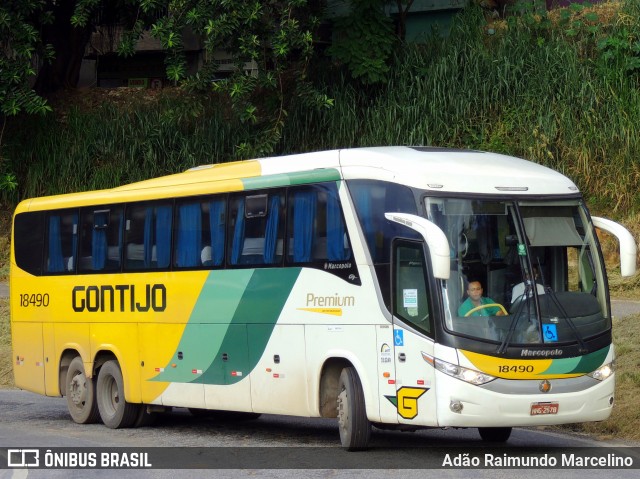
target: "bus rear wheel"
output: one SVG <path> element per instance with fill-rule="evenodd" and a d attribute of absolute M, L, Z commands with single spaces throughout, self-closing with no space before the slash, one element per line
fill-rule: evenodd
<path fill-rule="evenodd" d="M 124 383 L 121 370 L 117 361 L 111 360 L 104 363 L 99 372 L 96 386 L 98 410 L 99 410 L 101 419 L 106 426 L 113 429 L 124 428 L 132 426 L 138 418 L 140 405 L 126 402 L 124 392 Z"/>
<path fill-rule="evenodd" d="M 340 375 L 337 402 L 337 413 L 341 443 L 348 451 L 365 450 L 369 441 L 371 430 L 371 424 L 367 418 L 365 406 L 364 393 L 355 368 L 350 366 L 343 369 Z"/>
<path fill-rule="evenodd" d="M 512 431 L 512 427 L 504 427 L 492 428 L 482 427 L 478 428 L 478 432 L 483 440 L 489 442 L 506 442 L 509 438 Z"/>
<path fill-rule="evenodd" d="M 81 424 L 96 423 L 99 418 L 99 413 L 96 400 L 96 391 L 93 379 L 86 376 L 83 362 L 81 356 L 76 356 L 69 365 L 66 377 L 66 397 L 68 410 L 74 422 Z"/>

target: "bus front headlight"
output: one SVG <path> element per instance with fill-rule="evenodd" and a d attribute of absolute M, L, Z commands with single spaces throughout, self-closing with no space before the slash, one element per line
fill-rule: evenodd
<path fill-rule="evenodd" d="M 604 365 L 592 372 L 587 375 L 597 380 L 602 381 L 608 378 L 612 375 L 615 370 L 615 361 L 613 361 Z"/>
<path fill-rule="evenodd" d="M 496 379 L 496 377 L 471 369 L 466 368 L 456 365 L 437 359 L 435 359 L 435 368 L 447 375 L 474 385 L 481 385 L 487 383 Z"/>

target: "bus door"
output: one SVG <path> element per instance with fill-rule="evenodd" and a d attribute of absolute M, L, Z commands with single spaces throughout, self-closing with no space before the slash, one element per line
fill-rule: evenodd
<path fill-rule="evenodd" d="M 397 408 L 398 420 L 401 424 L 408 424 L 437 426 L 435 383 L 435 370 L 427 360 L 433 358 L 434 352 L 433 333 L 434 329 L 432 309 L 430 304 L 429 295 L 428 269 L 425 252 L 425 245 L 423 241 L 395 239 L 392 248 L 392 283 L 393 337 L 394 359 L 396 368 L 396 396 L 394 400 Z"/>

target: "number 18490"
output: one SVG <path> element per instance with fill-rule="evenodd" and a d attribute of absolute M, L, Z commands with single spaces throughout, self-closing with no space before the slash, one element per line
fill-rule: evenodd
<path fill-rule="evenodd" d="M 24 294 L 20 294 L 20 307 L 49 307 L 49 294 L 47 293 L 42 294 L 38 293 L 31 294 L 28 293 Z"/>

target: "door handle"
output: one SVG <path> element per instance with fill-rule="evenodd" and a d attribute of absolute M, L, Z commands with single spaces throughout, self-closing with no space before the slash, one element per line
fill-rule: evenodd
<path fill-rule="evenodd" d="M 399 353 L 398 355 L 398 359 L 400 362 L 404 362 L 406 361 L 406 357 L 405 353 Z"/>

